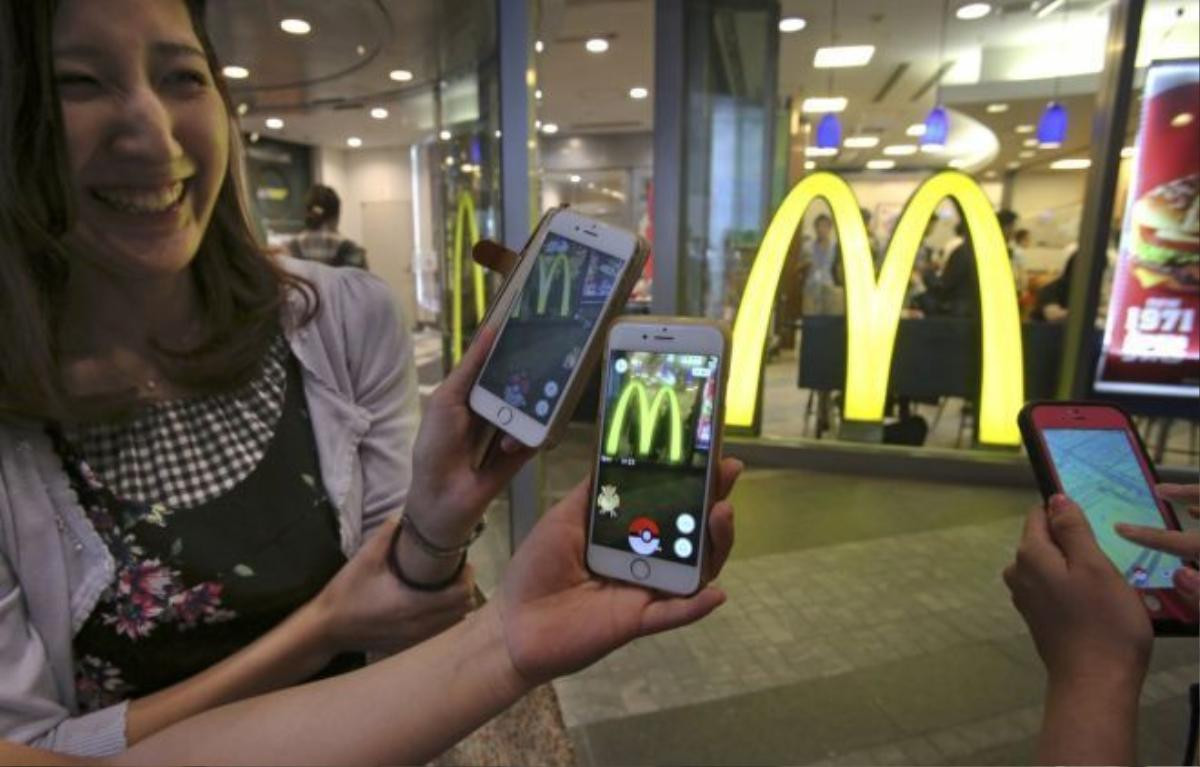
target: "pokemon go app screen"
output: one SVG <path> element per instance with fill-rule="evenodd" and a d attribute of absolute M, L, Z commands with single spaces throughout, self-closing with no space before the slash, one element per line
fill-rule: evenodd
<path fill-rule="evenodd" d="M 593 504 L 592 543 L 694 567 L 701 542 L 709 453 L 713 441 L 718 358 L 714 355 L 695 355 L 613 350 L 609 359 L 610 367 L 604 401 L 597 489 Z"/>
<path fill-rule="evenodd" d="M 548 233 L 520 295 L 514 302 L 500 338 L 480 377 L 480 386 L 544 425 L 548 422 L 561 391 L 568 381 L 626 262 L 622 259 L 553 233 Z"/>

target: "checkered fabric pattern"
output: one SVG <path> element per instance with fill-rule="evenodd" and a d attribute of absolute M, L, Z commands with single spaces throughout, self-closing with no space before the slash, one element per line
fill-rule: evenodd
<path fill-rule="evenodd" d="M 271 345 L 260 373 L 250 383 L 230 393 L 155 403 L 131 419 L 117 423 L 89 424 L 69 429 L 64 435 L 78 448 L 88 465 L 118 497 L 144 503 L 162 503 L 176 509 L 195 507 L 224 494 L 245 478 L 261 460 L 272 438 L 283 409 L 287 382 L 286 360 L 289 353 L 286 341 L 281 334 Z"/>

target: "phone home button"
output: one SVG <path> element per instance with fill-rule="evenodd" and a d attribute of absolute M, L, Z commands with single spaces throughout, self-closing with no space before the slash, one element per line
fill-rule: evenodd
<path fill-rule="evenodd" d="M 513 412 L 510 407 L 504 406 L 499 409 L 497 413 L 497 419 L 501 425 L 507 425 L 513 420 Z"/>
<path fill-rule="evenodd" d="M 640 580 L 644 580 L 649 577 L 651 569 L 649 564 L 646 560 L 638 558 L 633 560 L 631 564 L 631 572 L 635 579 Z"/>

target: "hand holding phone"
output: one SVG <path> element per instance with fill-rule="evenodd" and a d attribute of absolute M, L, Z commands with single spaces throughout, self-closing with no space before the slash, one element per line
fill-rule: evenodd
<path fill-rule="evenodd" d="M 701 585 L 705 564 L 706 525 L 720 445 L 728 343 L 723 328 L 708 322 L 647 318 L 617 322 L 609 333 L 603 373 L 596 466 L 593 481 L 587 555 L 588 568 L 598 574 L 671 593 L 692 594 Z"/>

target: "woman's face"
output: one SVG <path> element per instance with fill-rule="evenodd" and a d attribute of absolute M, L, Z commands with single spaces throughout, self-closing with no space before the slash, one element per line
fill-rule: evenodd
<path fill-rule="evenodd" d="M 226 171 L 229 152 L 229 119 L 183 0 L 62 0 L 53 24 L 53 59 L 78 216 L 66 240 L 75 256 L 110 274 L 133 278 L 176 274 L 187 268 L 201 242 Z"/>

